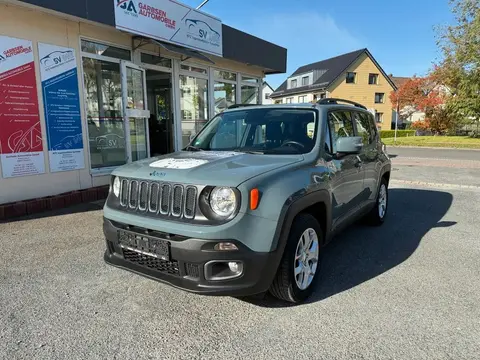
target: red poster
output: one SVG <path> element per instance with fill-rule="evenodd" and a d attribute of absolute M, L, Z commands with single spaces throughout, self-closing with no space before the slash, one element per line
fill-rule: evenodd
<path fill-rule="evenodd" d="M 44 161 L 43 146 L 38 103 L 38 97 L 34 62 L 33 47 L 30 41 L 3 36 L 0 36 L 0 149 L 3 178 L 40 174 L 45 172 L 44 167 Z"/>

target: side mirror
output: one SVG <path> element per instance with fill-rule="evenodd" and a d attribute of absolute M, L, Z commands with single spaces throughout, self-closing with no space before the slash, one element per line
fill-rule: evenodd
<path fill-rule="evenodd" d="M 361 137 L 341 137 L 336 140 L 336 145 L 337 153 L 344 154 L 357 154 L 361 152 L 363 148 L 363 138 Z"/>

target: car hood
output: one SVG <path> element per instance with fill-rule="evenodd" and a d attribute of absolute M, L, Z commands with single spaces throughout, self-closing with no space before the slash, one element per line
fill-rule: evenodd
<path fill-rule="evenodd" d="M 202 185 L 221 185 L 234 187 L 253 177 L 303 160 L 303 155 L 273 155 L 251 154 L 237 152 L 215 151 L 201 151 L 195 152 L 182 151 L 146 159 L 122 166 L 116 169 L 112 174 L 118 176 L 150 180 L 154 180 Z"/>

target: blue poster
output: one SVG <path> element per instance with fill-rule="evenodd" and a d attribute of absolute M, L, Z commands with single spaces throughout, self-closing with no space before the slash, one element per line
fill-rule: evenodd
<path fill-rule="evenodd" d="M 39 50 L 43 100 L 46 125 L 50 167 L 51 172 L 67 171 L 85 168 L 83 138 L 78 80 L 77 65 L 74 49 L 39 43 Z"/>

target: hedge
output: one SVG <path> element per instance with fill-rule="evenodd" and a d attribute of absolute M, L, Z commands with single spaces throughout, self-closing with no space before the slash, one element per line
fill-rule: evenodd
<path fill-rule="evenodd" d="M 397 130 L 397 137 L 404 137 L 415 136 L 416 130 Z M 381 130 L 380 133 L 381 138 L 394 138 L 395 136 L 395 130 Z"/>

